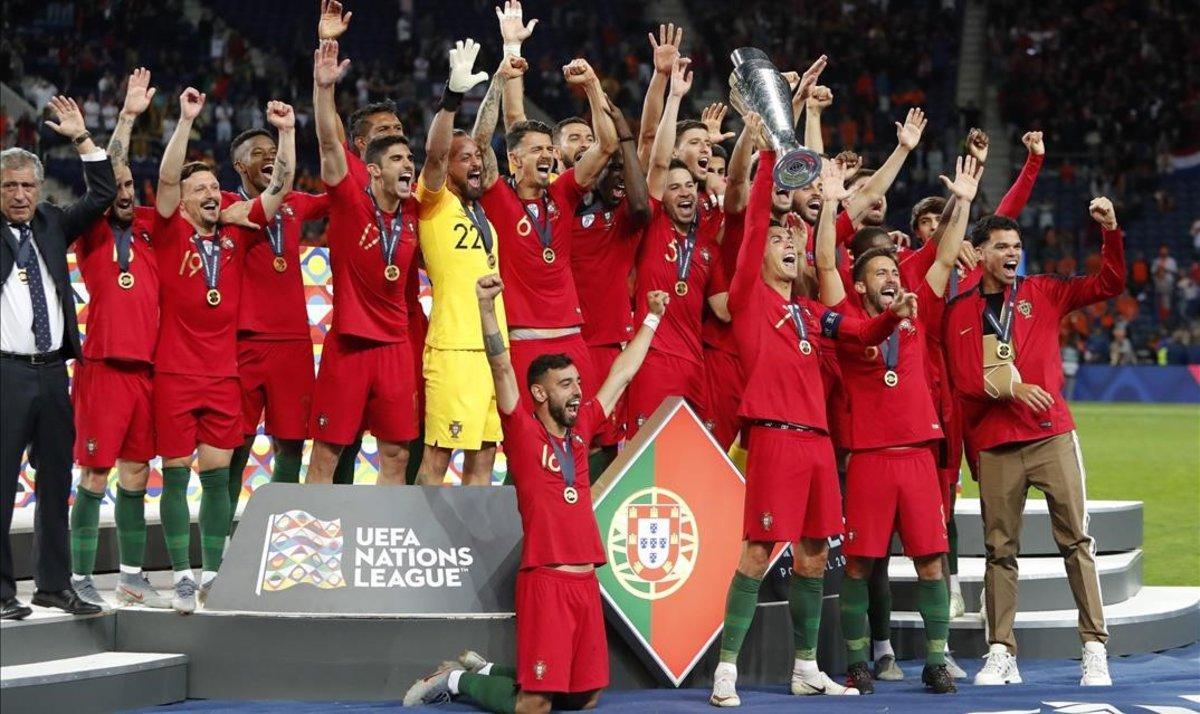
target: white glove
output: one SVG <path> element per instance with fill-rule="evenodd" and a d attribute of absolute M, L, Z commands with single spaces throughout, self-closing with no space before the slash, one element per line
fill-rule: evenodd
<path fill-rule="evenodd" d="M 485 71 L 472 74 L 473 66 L 481 46 L 469 38 L 464 41 L 457 41 L 454 48 L 449 50 L 449 63 L 450 69 L 448 83 L 448 88 L 453 92 L 464 94 L 478 84 L 488 79 L 488 75 Z"/>

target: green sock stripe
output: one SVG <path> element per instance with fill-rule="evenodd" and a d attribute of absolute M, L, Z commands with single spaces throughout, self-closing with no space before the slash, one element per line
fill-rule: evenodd
<path fill-rule="evenodd" d="M 720 649 L 720 661 L 735 663 L 756 611 L 761 580 L 747 576 L 739 571 L 735 571 L 728 590 Z"/>
<path fill-rule="evenodd" d="M 163 488 L 160 500 L 160 514 L 164 538 L 174 571 L 190 570 L 190 514 L 187 501 L 187 489 L 192 475 L 189 467 L 164 467 L 163 472 Z"/>
<path fill-rule="evenodd" d="M 302 460 L 299 455 L 285 454 L 276 454 L 274 461 L 271 479 L 271 483 L 298 483 Z"/>
<path fill-rule="evenodd" d="M 492 674 L 488 675 L 482 675 L 470 673 L 463 673 L 460 678 L 458 688 L 460 693 L 469 697 L 481 706 L 489 711 L 499 714 L 513 714 L 515 709 L 517 690 L 516 682 L 511 678 Z"/>
<path fill-rule="evenodd" d="M 807 660 L 814 659 L 818 641 L 824 590 L 824 579 L 793 575 L 790 582 L 788 599 L 793 628 L 793 639 L 797 658 Z"/>
<path fill-rule="evenodd" d="M 943 581 L 939 580 L 919 580 L 917 608 L 921 615 L 924 625 L 926 640 L 926 663 L 932 665 L 945 664 L 945 646 L 948 639 L 949 627 L 949 596 Z"/>
<path fill-rule="evenodd" d="M 121 565 L 139 568 L 143 566 L 146 540 L 146 528 L 144 512 L 146 490 L 130 491 L 118 485 L 115 509 L 115 516 Z"/>
<path fill-rule="evenodd" d="M 201 540 L 202 565 L 204 570 L 217 571 L 222 561 L 225 539 L 229 532 L 230 522 L 230 507 L 228 483 L 229 475 L 228 467 L 201 471 L 200 478 L 202 488 L 199 521 Z"/>

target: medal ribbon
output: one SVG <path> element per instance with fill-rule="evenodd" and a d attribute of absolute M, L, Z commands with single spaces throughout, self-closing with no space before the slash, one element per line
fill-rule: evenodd
<path fill-rule="evenodd" d="M 1021 280 L 1018 276 L 1012 287 L 1008 298 L 1002 308 L 1001 314 L 998 319 L 989 306 L 985 306 L 983 315 L 995 331 L 998 339 L 1002 343 L 1010 343 L 1014 309 Z"/>
<path fill-rule="evenodd" d="M 390 226 L 385 226 L 383 213 L 369 186 L 365 189 L 372 202 L 375 214 L 375 222 L 380 235 L 380 241 L 385 265 L 392 266 L 395 249 L 398 243 L 402 228 L 402 207 L 398 205 Z"/>
<path fill-rule="evenodd" d="M 112 226 L 116 253 L 116 257 L 120 272 L 125 273 L 129 272 L 131 256 L 132 234 L 132 226 L 126 228 L 122 230 L 117 228 L 116 225 Z"/>
<path fill-rule="evenodd" d="M 284 243 L 282 225 L 282 216 L 281 211 L 276 211 L 272 219 L 265 228 L 273 254 L 277 257 L 282 257 L 284 253 Z M 245 191 L 244 187 L 238 187 L 238 195 L 244 200 L 252 200 Z"/>
<path fill-rule="evenodd" d="M 677 281 L 682 282 L 686 282 L 691 266 L 691 258 L 694 253 L 697 240 L 696 232 L 697 228 L 697 222 L 693 221 L 684 240 L 678 244 L 678 257 L 676 270 L 677 274 Z"/>
<path fill-rule="evenodd" d="M 807 328 L 804 322 L 800 306 L 793 303 L 788 303 L 785 307 L 798 336 L 800 342 L 806 341 L 808 338 Z"/>
<path fill-rule="evenodd" d="M 463 203 L 464 211 L 470 221 L 479 233 L 483 243 L 485 251 L 488 255 L 491 255 L 494 243 L 487 216 L 482 206 L 477 201 L 470 204 Z"/>
<path fill-rule="evenodd" d="M 542 424 L 543 429 L 552 447 L 555 457 L 559 463 L 566 487 L 574 487 L 576 475 L 576 467 L 573 449 L 571 445 L 572 435 L 570 430 L 566 430 L 562 447 L 554 436 L 549 433 L 548 429 Z"/>
<path fill-rule="evenodd" d="M 216 289 L 219 281 L 221 246 L 219 234 L 215 234 L 212 240 L 204 240 L 197 233 L 192 239 L 201 259 L 206 285 L 209 290 Z"/>
<path fill-rule="evenodd" d="M 900 352 L 900 328 L 896 327 L 893 331 L 880 346 L 880 350 L 883 356 L 886 369 L 889 371 L 894 371 L 898 363 Z"/>

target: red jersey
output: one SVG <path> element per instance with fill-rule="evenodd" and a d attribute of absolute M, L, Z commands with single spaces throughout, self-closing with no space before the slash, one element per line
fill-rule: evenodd
<path fill-rule="evenodd" d="M 329 222 L 327 233 L 333 277 L 334 302 L 332 328 L 337 334 L 357 337 L 378 342 L 395 342 L 406 340 L 408 327 L 407 284 L 412 280 L 411 267 L 418 240 L 417 229 L 418 205 L 414 196 L 402 202 L 397 213 L 376 212 L 376 206 L 366 187 L 346 178 L 334 185 L 327 185 Z M 387 280 L 380 227 L 389 231 L 395 222 L 399 223 L 400 233 L 391 261 L 398 279 Z"/>
<path fill-rule="evenodd" d="M 926 334 L 931 324 L 935 330 L 941 318 L 942 302 L 924 279 L 914 290 L 918 300 L 918 318 L 903 318 L 884 342 L 878 345 L 854 345 L 844 342 L 838 346 L 840 368 L 849 403 L 850 425 L 847 446 L 855 451 L 917 445 L 944 438 L 936 411 L 928 377 Z M 871 319 L 861 301 L 848 296 L 834 308 L 837 312 L 864 320 Z M 889 370 L 897 376 L 892 386 L 886 381 Z"/>
<path fill-rule="evenodd" d="M 578 418 L 571 429 L 569 446 L 552 436 L 537 417 L 518 406 L 511 415 L 500 412 L 510 479 L 515 485 L 524 534 L 520 569 L 554 565 L 604 565 L 606 558 L 592 508 L 588 461 L 588 445 L 595 433 L 607 421 L 600 402 L 589 400 L 580 405 Z M 565 480 L 555 451 L 570 448 L 574 457 L 576 502 L 569 503 L 564 499 Z"/>
<path fill-rule="evenodd" d="M 83 358 L 91 360 L 114 359 L 149 363 L 153 361 L 159 326 L 159 288 L 158 267 L 150 238 L 156 212 L 153 207 L 135 207 L 133 220 L 130 226 L 129 272 L 134 280 L 130 288 L 123 288 L 119 282 L 121 271 L 117 256 L 116 235 L 120 228 L 108 222 L 108 215 L 96 220 L 79 238 L 75 245 L 77 260 L 88 294 L 88 312 L 83 350 Z"/>
<path fill-rule="evenodd" d="M 556 179 L 540 199 L 520 200 L 513 185 L 500 178 L 482 195 L 481 202 L 497 233 L 503 258 L 500 273 L 505 285 L 505 305 L 509 328 L 561 328 L 582 325 L 583 319 L 571 269 L 573 217 L 586 190 L 576 181 L 574 169 L 569 169 Z M 549 247 L 543 245 L 543 231 L 549 239 Z"/>
<path fill-rule="evenodd" d="M 315 195 L 293 190 L 286 196 L 283 204 L 261 232 L 260 240 L 251 245 L 246 256 L 238 327 L 240 339 L 277 340 L 310 339 L 305 292 L 300 270 L 300 245 L 303 222 L 325 218 L 328 212 L 328 198 L 326 194 Z M 222 192 L 222 208 L 246 198 L 240 193 Z M 282 259 L 282 272 L 277 267 L 277 259 Z"/>
<path fill-rule="evenodd" d="M 155 212 L 152 238 L 160 282 L 160 327 L 154 362 L 156 372 L 222 377 L 237 377 L 237 324 L 246 253 L 251 243 L 257 241 L 261 232 L 234 226 L 219 226 L 214 235 L 196 243 L 197 231 L 183 216 L 181 207 L 168 219 Z M 209 300 L 208 271 L 203 260 L 205 250 L 217 257 L 216 288 L 219 292 L 219 302 L 214 307 Z M 265 220 L 261 200 L 255 199 L 248 220 L 261 225 Z"/>
<path fill-rule="evenodd" d="M 627 278 L 632 270 L 641 232 L 632 228 L 627 199 L 621 200 L 616 207 L 605 206 L 597 197 L 595 192 L 589 192 L 582 199 L 574 217 L 571 239 L 570 260 L 583 320 L 582 336 L 589 346 L 612 345 L 626 342 L 633 338 L 632 304 L 628 291 Z"/>
<path fill-rule="evenodd" d="M 848 338 L 867 344 L 881 342 L 899 321 L 890 311 L 866 323 L 834 312 L 807 298 L 789 300 L 771 288 L 761 277 L 762 257 L 766 248 L 773 180 L 774 152 L 762 152 L 748 205 L 744 240 L 739 253 L 737 268 L 730 287 L 729 302 L 739 356 L 747 381 L 738 415 L 749 420 L 770 420 L 811 427 L 824 432 L 828 430 L 817 340 L 819 334 L 833 339 Z"/>
<path fill-rule="evenodd" d="M 369 173 L 366 168 L 366 162 L 353 150 L 349 140 L 344 145 L 344 152 L 346 159 L 348 174 L 356 183 L 363 187 L 369 186 L 370 181 Z"/>
<path fill-rule="evenodd" d="M 645 295 L 652 290 L 663 290 L 670 296 L 670 308 L 664 315 L 650 349 L 698 363 L 702 363 L 701 320 L 707 298 L 728 291 L 728 285 L 720 260 L 720 248 L 713 236 L 697 228 L 695 240 L 688 263 L 685 295 L 679 295 L 675 287 L 680 278 L 681 249 L 686 245 L 686 235 L 679 234 L 659 200 L 650 198 L 651 218 L 644 230 L 643 239 L 638 253 L 635 295 L 636 299 L 635 322 L 640 323 L 648 312 Z"/>
<path fill-rule="evenodd" d="M 920 249 L 898 252 L 896 256 L 902 285 L 908 291 L 915 291 L 915 286 L 919 286 L 923 283 L 928 272 L 936 260 L 937 250 L 937 244 L 928 240 Z M 857 301 L 861 306 L 862 296 L 854 289 L 853 266 L 848 262 L 839 265 L 838 271 L 842 279 L 844 288 L 848 296 L 857 296 Z M 940 303 L 945 299 L 934 296 Z"/>
<path fill-rule="evenodd" d="M 722 269 L 726 276 L 731 276 L 736 268 L 737 256 L 742 241 L 745 218 L 745 211 L 724 215 L 724 234 L 719 251 Z M 719 319 L 706 309 L 702 326 L 702 341 L 706 345 L 733 355 L 737 355 L 737 347 L 732 325 Z"/>
<path fill-rule="evenodd" d="M 1017 284 L 1011 337 L 1015 355 L 1015 364 L 1023 382 L 1039 385 L 1054 397 L 1054 405 L 1046 412 L 1036 412 L 1016 399 L 1002 400 L 990 398 L 984 390 L 983 373 L 982 335 L 993 331 L 983 314 L 987 302 L 981 288 L 960 295 L 947 306 L 943 327 L 943 342 L 952 385 L 962 406 L 963 424 L 967 440 L 975 449 L 984 450 L 1010 443 L 1039 440 L 1071 431 L 1074 424 L 1062 390 L 1064 380 L 1059 345 L 1059 327 L 1063 316 L 1086 305 L 1117 296 L 1125 289 L 1125 269 L 1123 231 L 1103 231 L 1101 272 L 1093 276 L 1067 278 L 1054 275 L 1037 275 L 1024 278 Z M 1003 292 L 1003 303 L 1009 302 L 1013 286 Z"/>
<path fill-rule="evenodd" d="M 716 195 L 701 191 L 698 196 L 697 209 L 699 229 L 697 233 L 708 237 L 715 241 L 725 220 L 725 215 Z"/>
<path fill-rule="evenodd" d="M 1044 155 L 1029 153 L 1021 172 L 997 207 L 995 214 L 1005 216 L 1016 221 L 1029 199 L 1044 160 Z"/>

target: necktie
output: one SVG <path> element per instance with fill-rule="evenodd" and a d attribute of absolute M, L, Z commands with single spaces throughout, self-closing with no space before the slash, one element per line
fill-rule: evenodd
<path fill-rule="evenodd" d="M 33 245 L 33 236 L 31 228 L 26 224 L 18 224 L 20 239 L 17 265 L 25 271 L 33 310 L 33 329 L 37 351 L 45 353 L 49 351 L 52 343 L 47 302 L 45 296 L 42 276 L 38 263 L 37 255 Z"/>

